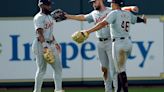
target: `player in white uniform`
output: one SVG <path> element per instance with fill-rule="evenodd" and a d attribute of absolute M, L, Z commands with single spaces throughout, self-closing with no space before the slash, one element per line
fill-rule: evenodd
<path fill-rule="evenodd" d="M 47 63 L 48 62 L 44 61 L 43 56 L 44 51 L 49 48 L 50 49 L 52 50 L 55 57 L 55 59 L 54 63 L 50 64 L 54 71 L 54 75 L 53 75 L 55 83 L 55 88 L 54 92 L 63 92 L 62 89 L 62 67 L 61 62 L 59 56 L 60 48 L 59 44 L 55 41 L 55 37 L 53 35 L 53 19 L 50 15 L 51 9 L 51 1 L 49 0 L 39 0 L 38 6 L 40 7 L 40 12 L 38 12 L 35 16 L 33 20 L 36 34 L 36 38 L 33 43 L 32 48 L 34 53 L 36 57 L 36 61 L 37 69 L 35 78 L 35 82 L 34 91 L 32 92 L 41 92 L 42 82 L 43 84 L 43 78 L 46 72 L 47 67 Z"/>
<path fill-rule="evenodd" d="M 112 78 L 111 78 L 112 76 L 110 75 L 110 71 L 114 72 L 114 64 L 111 64 L 112 58 L 112 45 L 110 44 L 112 44 L 109 28 L 108 26 L 104 28 L 99 31 L 96 32 L 96 37 L 98 41 L 97 42 L 98 55 L 101 65 L 101 69 L 103 73 L 103 76 L 105 88 L 105 92 L 112 92 Z M 111 10 L 111 8 L 104 6 L 103 0 L 89 0 L 89 1 L 92 5 L 94 9 L 91 13 L 84 15 L 83 14 L 77 15 L 70 15 L 66 14 L 66 16 L 68 19 L 72 19 L 82 21 L 88 21 L 89 23 L 94 22 L 94 24 L 96 24 L 104 19 Z"/>
<path fill-rule="evenodd" d="M 110 12 L 104 20 L 98 23 L 93 27 L 87 30 L 84 30 L 88 32 L 88 34 L 89 34 L 96 31 L 101 29 L 101 28 L 105 27 L 110 24 L 110 32 L 112 40 L 112 55 L 116 71 L 118 75 L 117 74 L 118 80 L 118 86 L 117 90 L 114 91 L 116 92 L 120 92 L 121 90 L 121 85 L 124 91 L 124 92 L 128 92 L 128 83 L 126 73 L 126 62 L 127 58 L 130 53 L 132 49 L 132 44 L 129 33 L 130 31 L 130 24 L 133 24 L 137 22 L 139 23 L 142 22 L 146 23 L 146 19 L 145 17 L 141 18 L 134 15 L 130 12 L 125 11 L 121 10 L 121 7 L 120 7 L 123 3 L 123 1 L 121 0 L 112 0 L 111 4 L 112 8 L 115 11 Z"/>
<path fill-rule="evenodd" d="M 105 88 L 105 92 L 112 92 L 112 81 L 113 75 L 116 74 L 113 62 L 112 61 L 112 43 L 110 33 L 109 29 L 110 30 L 109 26 L 107 24 L 107 26 L 103 28 L 96 32 L 96 37 L 98 41 L 97 40 L 98 55 L 101 65 L 101 69 L 103 73 L 103 76 Z M 110 7 L 106 7 L 103 2 L 105 0 L 89 0 L 89 1 L 92 5 L 94 9 L 91 13 L 84 15 L 83 14 L 77 15 L 72 15 L 66 14 L 66 16 L 68 19 L 72 19 L 80 21 L 88 21 L 89 23 L 94 22 L 94 24 L 96 24 L 101 21 L 106 17 L 109 12 L 111 12 L 112 9 Z M 111 74 L 112 72 L 113 74 Z"/>

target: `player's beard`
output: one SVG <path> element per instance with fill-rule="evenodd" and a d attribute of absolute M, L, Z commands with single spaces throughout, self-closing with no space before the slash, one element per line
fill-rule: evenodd
<path fill-rule="evenodd" d="M 98 7 L 94 7 L 95 10 L 100 10 L 100 6 L 96 6 Z"/>
<path fill-rule="evenodd" d="M 46 9 L 44 9 L 44 13 L 47 15 L 48 15 L 53 11 Z"/>

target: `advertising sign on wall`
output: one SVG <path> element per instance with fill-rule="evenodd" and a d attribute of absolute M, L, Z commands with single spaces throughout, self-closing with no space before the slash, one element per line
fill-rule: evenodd
<path fill-rule="evenodd" d="M 5 80 L 29 80 L 34 79 L 36 70 L 35 57 L 31 49 L 31 45 L 35 37 L 35 30 L 34 30 L 32 18 L 25 20 L 1 20 L 0 23 L 0 77 L 0 81 Z M 81 22 L 69 20 L 65 21 L 54 24 L 54 33 L 56 40 L 60 43 L 62 50 L 60 54 L 63 67 L 63 78 L 67 80 L 71 79 L 75 79 L 79 80 L 83 79 L 87 79 L 101 78 L 102 76 L 100 68 L 99 60 L 97 57 L 97 46 L 96 48 L 97 39 L 94 33 L 90 35 L 90 38 L 82 44 L 78 44 L 71 40 L 71 34 L 76 31 L 90 27 L 94 25 L 86 22 Z M 163 49 L 163 24 L 159 20 L 159 18 L 148 18 L 148 24 L 139 24 L 133 25 L 131 29 L 131 33 L 133 44 L 133 48 L 132 53 L 129 57 L 127 63 L 127 69 L 128 77 L 159 77 L 161 72 L 164 72 Z M 52 78 L 52 70 L 49 65 L 45 77 L 46 79 Z"/>

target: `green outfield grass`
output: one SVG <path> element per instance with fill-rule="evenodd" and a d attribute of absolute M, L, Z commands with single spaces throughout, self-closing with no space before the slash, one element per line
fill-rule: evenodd
<path fill-rule="evenodd" d="M 164 86 L 156 87 L 150 86 L 152 87 L 148 86 L 150 87 L 131 87 L 129 88 L 129 92 L 164 92 Z M 99 88 L 95 87 L 80 87 L 76 88 L 70 87 L 72 88 L 65 88 L 65 92 L 104 92 L 104 89 L 101 87 L 97 87 Z M 0 92 L 32 92 L 32 89 L 30 88 L 13 88 L 5 89 L 7 88 L 2 88 L 1 90 L 0 88 Z M 42 92 L 53 92 L 53 88 L 43 88 Z"/>

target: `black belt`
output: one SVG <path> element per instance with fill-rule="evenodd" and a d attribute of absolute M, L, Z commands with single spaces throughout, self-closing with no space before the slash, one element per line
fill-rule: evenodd
<path fill-rule="evenodd" d="M 45 41 L 49 44 L 53 43 L 53 40 L 49 40 L 51 41 Z"/>
<path fill-rule="evenodd" d="M 122 40 L 126 38 L 127 37 L 119 37 L 121 38 L 116 38 L 112 39 L 112 42 L 116 41 L 116 39 L 121 39 Z M 129 39 L 131 38 L 129 37 L 128 37 Z"/>
<path fill-rule="evenodd" d="M 50 41 L 44 41 L 49 44 L 53 43 L 53 40 L 48 40 Z M 39 42 L 39 39 L 38 40 Z"/>
<path fill-rule="evenodd" d="M 105 41 L 109 39 L 107 38 L 99 38 L 98 37 L 99 41 Z"/>

